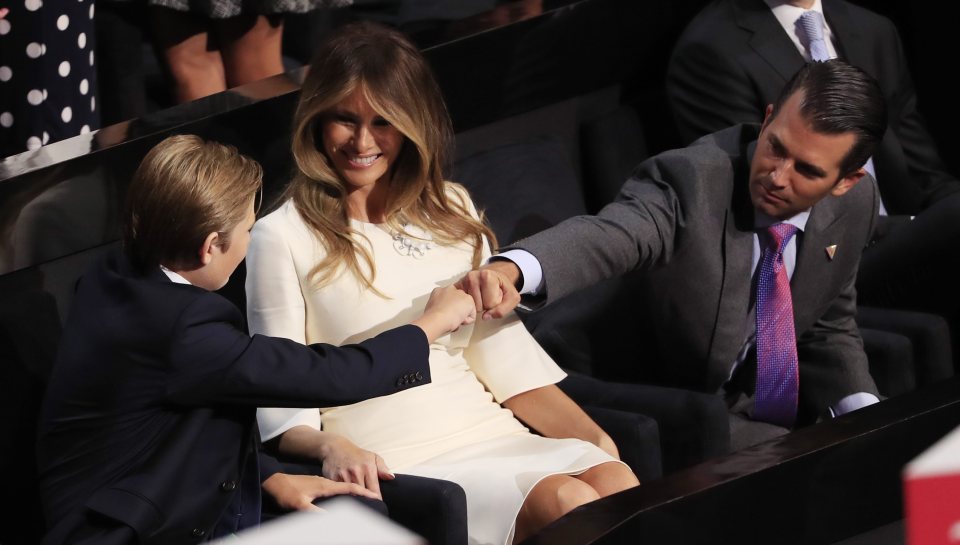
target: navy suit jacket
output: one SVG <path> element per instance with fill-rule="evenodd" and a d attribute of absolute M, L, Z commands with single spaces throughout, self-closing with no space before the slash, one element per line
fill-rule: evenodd
<path fill-rule="evenodd" d="M 667 80 L 668 96 L 681 137 L 687 142 L 737 123 L 761 122 L 766 105 L 774 102 L 785 84 L 804 63 L 804 59 L 763 0 L 717 0 L 711 3 L 692 20 L 677 42 L 670 63 Z M 947 173 L 917 108 L 916 94 L 897 29 L 889 19 L 843 0 L 822 0 L 825 17 L 834 34 L 839 56 L 877 79 L 888 106 L 888 128 L 874 159 L 878 186 L 888 213 L 914 215 L 938 200 L 960 190 L 960 181 Z"/>
<path fill-rule="evenodd" d="M 63 334 L 59 354 L 42 408 L 38 444 L 38 465 L 45 516 L 50 531 L 45 542 L 138 543 L 194 543 L 208 538 L 238 491 L 242 475 L 256 449 L 255 409 L 259 406 L 315 407 L 349 404 L 429 382 L 428 345 L 423 331 L 414 326 L 399 327 L 359 344 L 339 348 L 327 345 L 303 346 L 288 340 L 245 334 L 241 311 L 223 297 L 194 286 L 173 283 L 158 269 L 147 275 L 138 274 L 119 250 L 100 258 L 81 280 Z"/>

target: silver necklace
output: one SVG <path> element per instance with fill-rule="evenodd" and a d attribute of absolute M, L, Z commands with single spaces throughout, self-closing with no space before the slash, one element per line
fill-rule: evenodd
<path fill-rule="evenodd" d="M 433 246 L 432 235 L 416 225 L 410 224 L 406 224 L 402 226 L 402 232 L 397 232 L 391 228 L 388 232 L 393 240 L 393 247 L 399 254 L 417 259 L 423 258 L 426 254 Z"/>

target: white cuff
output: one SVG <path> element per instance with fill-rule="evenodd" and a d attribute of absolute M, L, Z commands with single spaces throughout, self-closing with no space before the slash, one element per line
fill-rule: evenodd
<path fill-rule="evenodd" d="M 842 415 L 879 402 L 879 400 L 875 395 L 864 392 L 859 392 L 846 396 L 829 409 L 833 417 Z"/>
<path fill-rule="evenodd" d="M 523 285 L 518 292 L 523 295 L 537 295 L 543 290 L 543 279 L 542 268 L 537 258 L 527 251 L 520 249 L 513 249 L 491 257 L 491 260 L 504 259 L 511 261 L 520 269 L 523 280 Z"/>

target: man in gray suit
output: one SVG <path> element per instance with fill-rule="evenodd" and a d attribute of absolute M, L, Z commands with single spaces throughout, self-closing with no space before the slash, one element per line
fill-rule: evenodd
<path fill-rule="evenodd" d="M 948 170 L 918 108 L 918 99 L 897 27 L 890 19 L 844 0 L 714 0 L 693 19 L 678 40 L 669 64 L 666 82 L 667 97 L 684 143 L 737 123 L 760 122 L 765 106 L 775 99 L 788 78 L 807 61 L 823 56 L 840 57 L 876 78 L 888 105 L 888 128 L 871 162 L 886 214 L 879 219 L 877 229 L 858 270 L 857 293 L 861 305 L 923 311 L 941 315 L 950 322 L 955 346 L 960 347 L 960 284 L 954 281 L 960 253 L 943 250 L 960 245 L 960 179 Z M 954 374 L 949 360 L 937 365 L 932 358 L 917 358 L 917 383 L 932 382 Z M 801 19 L 813 15 L 823 35 L 823 49 L 816 54 Z M 887 322 L 889 314 L 873 324 L 881 329 L 903 332 L 899 326 Z M 954 360 L 960 370 L 960 350 L 954 350 Z"/>
<path fill-rule="evenodd" d="M 861 167 L 883 136 L 887 111 L 875 80 L 860 70 L 838 60 L 804 66 L 789 82 L 775 103 L 768 106 L 762 126 L 740 125 L 706 136 L 685 149 L 666 152 L 643 162 L 626 182 L 616 200 L 594 216 L 575 217 L 513 245 L 497 259 L 460 282 L 486 310 L 485 317 L 500 315 L 515 302 L 509 284 L 518 285 L 532 307 L 549 303 L 577 289 L 640 268 L 644 295 L 635 310 L 646 318 L 649 353 L 636 355 L 641 364 L 655 364 L 662 383 L 725 395 L 731 411 L 731 442 L 735 449 L 788 431 L 791 427 L 872 404 L 878 400 L 855 322 L 855 279 L 861 252 L 873 231 L 879 199 L 874 182 Z M 756 298 L 773 282 L 762 275 L 785 268 L 782 284 L 793 312 L 760 310 Z M 781 373 L 773 390 L 794 392 L 776 402 L 789 405 L 786 416 L 771 417 L 767 407 L 771 373 Z M 781 245 L 770 249 L 768 230 L 783 224 L 790 232 Z M 769 326 L 785 318 L 787 326 L 771 333 Z"/>

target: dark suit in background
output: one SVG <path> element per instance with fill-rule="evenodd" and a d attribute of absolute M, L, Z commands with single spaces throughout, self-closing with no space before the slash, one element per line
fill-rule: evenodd
<path fill-rule="evenodd" d="M 278 470 L 268 457 L 252 487 L 243 484 L 257 468 L 255 414 L 257 406 L 310 407 L 353 403 L 369 397 L 386 395 L 430 381 L 425 334 L 414 325 L 394 329 L 360 344 L 339 348 L 322 344 L 306 348 L 292 341 L 244 334 L 242 313 L 223 297 L 191 285 L 172 283 L 159 269 L 148 275 L 138 275 L 120 252 L 114 251 L 96 262 L 79 283 L 41 413 L 38 447 L 38 464 L 49 543 L 195 543 L 234 525 L 228 517 L 240 516 L 227 505 L 259 505 L 259 481 Z M 254 496 L 252 501 L 236 501 L 242 493 Z"/>
<path fill-rule="evenodd" d="M 838 55 L 877 79 L 887 103 L 890 123 L 874 159 L 878 187 L 887 211 L 894 216 L 880 220 L 875 238 L 863 257 L 857 284 L 859 303 L 930 311 L 946 316 L 953 326 L 955 340 L 960 319 L 960 284 L 953 281 L 960 259 L 960 182 L 947 171 L 917 109 L 917 98 L 897 30 L 889 19 L 842 0 L 822 0 L 826 21 L 832 30 Z M 679 39 L 670 62 L 667 81 L 668 96 L 681 137 L 686 141 L 737 123 L 762 121 L 765 106 L 774 102 L 786 82 L 806 61 L 763 0 L 716 0 L 695 17 Z"/>
<path fill-rule="evenodd" d="M 639 165 L 616 199 L 596 216 L 577 216 L 505 249 L 524 249 L 536 257 L 542 268 L 547 303 L 576 290 L 635 269 L 644 269 L 642 297 L 634 307 L 648 328 L 636 332 L 648 352 L 637 356 L 638 364 L 649 368 L 658 382 L 712 393 L 721 391 L 749 334 L 748 319 L 753 291 L 751 269 L 754 234 L 754 213 L 747 186 L 759 125 L 741 125 L 707 136 L 685 149 L 665 152 Z M 861 252 L 872 231 L 877 208 L 877 191 L 869 176 L 841 197 L 828 196 L 814 205 L 804 231 L 799 236 L 795 271 L 791 280 L 800 376 L 798 423 L 810 422 L 847 395 L 859 392 L 877 394 L 856 327 L 854 281 Z M 756 355 L 748 355 L 739 368 L 749 375 L 755 373 Z M 752 395 L 752 376 L 736 384 Z M 824 247 L 838 245 L 834 258 L 829 260 Z"/>

